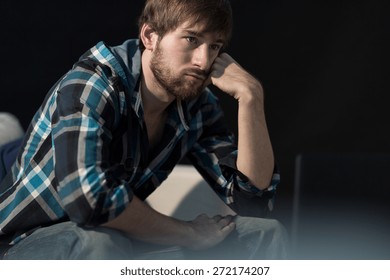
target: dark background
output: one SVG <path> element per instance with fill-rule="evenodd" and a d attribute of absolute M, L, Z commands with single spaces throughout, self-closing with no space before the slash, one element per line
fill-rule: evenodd
<path fill-rule="evenodd" d="M 294 163 L 297 155 L 303 152 L 330 152 L 349 153 L 353 152 L 390 153 L 389 115 L 389 98 L 390 32 L 390 0 L 355 1 L 349 0 L 332 1 L 326 0 L 242 1 L 232 0 L 235 22 L 233 38 L 228 51 L 237 61 L 262 81 L 266 94 L 266 115 L 277 161 L 281 172 L 282 179 L 275 211 L 288 226 L 291 211 L 294 176 Z M 25 129 L 46 93 L 59 77 L 65 73 L 85 50 L 102 40 L 111 45 L 119 44 L 126 39 L 138 36 L 136 22 L 144 1 L 117 0 L 113 1 L 90 0 L 84 1 L 32 1 L 2 0 L 0 5 L 1 55 L 0 74 L 1 90 L 0 111 L 9 111 L 18 117 Z M 230 127 L 236 132 L 236 105 L 234 101 L 220 94 Z"/>

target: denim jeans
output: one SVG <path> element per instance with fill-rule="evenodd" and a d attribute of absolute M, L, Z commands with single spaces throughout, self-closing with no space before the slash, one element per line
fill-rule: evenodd
<path fill-rule="evenodd" d="M 94 260 L 103 259 L 200 259 L 283 259 L 287 258 L 289 243 L 285 228 L 277 220 L 247 217 L 236 217 L 236 230 L 221 243 L 214 247 L 203 251 L 192 251 L 176 246 L 161 246 L 144 243 L 134 240 L 117 230 L 101 227 L 89 229 L 80 227 L 72 222 L 65 222 L 39 229 L 9 249 L 3 259 L 34 259 L 38 260 L 61 259 L 90 259 Z"/>

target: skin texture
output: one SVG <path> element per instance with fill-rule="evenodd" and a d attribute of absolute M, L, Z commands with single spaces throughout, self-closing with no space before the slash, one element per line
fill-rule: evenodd
<path fill-rule="evenodd" d="M 152 146 L 158 143 L 163 131 L 159 130 L 166 117 L 165 111 L 169 104 L 177 98 L 181 99 L 196 98 L 205 87 L 211 83 L 227 94 L 236 99 L 239 105 L 238 118 L 239 133 L 237 166 L 240 171 L 247 176 L 252 183 L 260 189 L 268 188 L 271 179 L 274 163 L 272 148 L 267 129 L 264 113 L 263 98 L 264 94 L 260 82 L 246 71 L 227 53 L 219 53 L 225 41 L 215 33 L 205 32 L 201 23 L 192 25 L 186 21 L 175 30 L 165 34 L 161 39 L 151 27 L 146 24 L 142 27 L 140 37 L 145 47 L 142 57 L 143 73 L 141 85 L 145 119 L 149 139 Z M 158 213 L 136 197 L 119 216 L 104 225 L 126 232 L 133 238 L 157 244 L 178 245 L 196 250 L 207 249 L 221 242 L 234 230 L 235 226 L 232 216 L 219 216 L 209 217 L 205 215 L 200 215 L 192 221 L 180 221 Z"/>

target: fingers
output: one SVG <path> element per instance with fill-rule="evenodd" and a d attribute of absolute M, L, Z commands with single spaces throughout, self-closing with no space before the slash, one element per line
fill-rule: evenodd
<path fill-rule="evenodd" d="M 214 80 L 217 78 L 221 77 L 230 63 L 229 63 L 224 59 L 221 57 L 217 57 L 214 62 L 211 69 L 209 77 L 210 82 L 213 82 L 213 78 Z M 223 55 L 222 53 L 221 56 Z"/>
<path fill-rule="evenodd" d="M 221 229 L 221 233 L 222 231 L 225 235 L 225 237 L 231 233 L 235 228 L 236 224 L 233 222 L 231 222 Z"/>
<path fill-rule="evenodd" d="M 220 215 L 216 215 L 212 218 L 215 222 L 219 222 L 223 217 Z"/>
<path fill-rule="evenodd" d="M 234 223 L 235 216 L 229 215 L 224 216 L 220 215 L 216 215 L 210 218 L 210 217 L 205 214 L 201 214 L 195 219 L 202 223 L 210 224 L 214 224 L 220 226 L 218 227 L 222 228 L 232 223 Z"/>
<path fill-rule="evenodd" d="M 213 217 L 214 220 L 219 219 L 217 222 L 220 229 L 219 229 L 223 236 L 223 239 L 228 235 L 234 230 L 236 225 L 234 221 L 234 217 L 230 215 L 224 216 L 225 217 L 218 215 Z"/>
<path fill-rule="evenodd" d="M 233 58 L 226 53 L 222 53 L 219 57 L 216 58 L 212 66 L 208 80 L 215 86 L 232 97 L 236 98 L 236 95 L 243 83 L 244 85 L 246 81 L 245 79 L 246 73 Z"/>
<path fill-rule="evenodd" d="M 212 217 L 202 214 L 195 218 L 192 224 L 196 234 L 195 237 L 195 242 L 193 242 L 193 247 L 191 244 L 190 248 L 197 250 L 209 248 L 223 241 L 235 228 L 234 217 L 230 215 L 224 216 L 220 215 L 216 215 Z"/>
<path fill-rule="evenodd" d="M 225 216 L 217 215 L 212 218 L 222 231 L 229 230 L 229 232 L 235 228 L 235 224 L 233 220 L 233 216 L 229 215 Z"/>

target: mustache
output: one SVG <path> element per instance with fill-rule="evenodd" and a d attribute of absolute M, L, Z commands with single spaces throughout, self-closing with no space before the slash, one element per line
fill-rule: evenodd
<path fill-rule="evenodd" d="M 200 79 L 202 79 L 204 80 L 208 78 L 209 73 L 206 71 L 194 68 L 195 69 L 190 69 L 184 72 L 186 73 L 183 74 L 188 75 L 194 76 Z"/>

